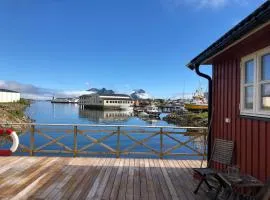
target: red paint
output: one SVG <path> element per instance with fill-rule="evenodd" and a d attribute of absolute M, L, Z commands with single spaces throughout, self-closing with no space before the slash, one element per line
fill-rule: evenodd
<path fill-rule="evenodd" d="M 259 119 L 248 119 L 240 117 L 239 102 L 240 104 L 240 64 L 241 58 L 245 56 L 270 45 L 270 24 L 261 30 L 244 40 L 238 44 L 212 59 L 213 69 L 213 111 L 212 136 L 213 140 L 216 138 L 230 139 L 235 141 L 235 153 L 234 160 L 236 165 L 238 165 L 243 173 L 248 173 L 258 178 L 263 181 L 265 181 L 267 177 L 270 177 L 270 133 L 270 121 L 266 121 Z M 231 123 L 225 123 L 225 118 L 227 117 L 231 119 Z M 216 165 L 217 168 L 222 166 Z"/>
<path fill-rule="evenodd" d="M 0 129 L 0 134 L 6 134 L 10 135 L 13 131 L 12 129 Z"/>
<path fill-rule="evenodd" d="M 0 148 L 0 156 L 11 156 L 12 152 L 9 150 L 1 150 Z M 9 135 L 14 131 L 11 129 L 0 129 L 0 134 L 5 134 Z"/>
<path fill-rule="evenodd" d="M 12 154 L 13 153 L 9 150 L 0 150 L 0 156 L 11 156 Z"/>

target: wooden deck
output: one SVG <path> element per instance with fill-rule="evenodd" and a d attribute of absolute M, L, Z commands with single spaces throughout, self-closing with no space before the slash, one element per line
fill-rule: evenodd
<path fill-rule="evenodd" d="M 74 199 L 78 200 L 89 199 L 135 199 L 158 199 L 162 200 L 167 199 L 206 199 L 204 192 L 199 192 L 198 196 L 192 193 L 197 183 L 192 179 L 191 168 L 196 167 L 200 167 L 201 161 L 185 160 L 162 160 L 158 159 L 106 158 L 78 158 L 56 157 L 0 157 L 0 199 Z"/>

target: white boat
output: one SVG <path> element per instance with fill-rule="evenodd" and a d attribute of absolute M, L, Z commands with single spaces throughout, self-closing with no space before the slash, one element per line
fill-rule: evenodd
<path fill-rule="evenodd" d="M 70 100 L 67 98 L 53 98 L 51 101 L 51 103 L 70 103 Z"/>
<path fill-rule="evenodd" d="M 79 99 L 77 98 L 53 98 L 51 101 L 51 103 L 78 103 Z"/>
<path fill-rule="evenodd" d="M 149 115 L 149 114 L 143 111 L 141 112 L 139 112 L 138 115 L 139 117 L 146 118 L 147 117 L 148 119 Z"/>
<path fill-rule="evenodd" d="M 150 105 L 152 106 L 147 106 L 145 110 L 146 113 L 149 114 L 149 117 L 160 117 L 158 116 L 162 113 L 160 111 L 159 113 L 158 107 L 154 106 L 156 105 Z"/>

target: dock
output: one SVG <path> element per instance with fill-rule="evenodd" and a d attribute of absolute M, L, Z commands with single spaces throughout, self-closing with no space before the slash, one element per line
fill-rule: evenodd
<path fill-rule="evenodd" d="M 76 200 L 91 199 L 120 199 L 143 199 L 154 200 L 158 199 L 162 200 L 171 199 L 191 200 L 196 199 L 206 199 L 205 194 L 202 190 L 196 195 L 192 194 L 197 182 L 192 177 L 192 168 L 201 166 L 201 161 L 197 160 L 150 159 L 128 158 L 121 158 L 79 157 L 75 158 L 71 157 L 48 157 L 12 156 L 10 157 L 0 157 L 0 199 L 32 199 L 51 199 L 55 200 L 59 199 L 72 199 Z M 202 162 L 204 167 L 206 162 Z"/>

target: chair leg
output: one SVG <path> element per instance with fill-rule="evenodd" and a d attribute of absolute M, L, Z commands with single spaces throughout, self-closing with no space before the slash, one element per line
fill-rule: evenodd
<path fill-rule="evenodd" d="M 205 182 L 207 186 L 209 189 L 210 190 L 214 189 L 213 188 L 208 182 L 206 179 Z"/>
<path fill-rule="evenodd" d="M 197 187 L 194 191 L 194 194 L 197 194 L 201 185 L 205 180 L 205 176 L 203 176 L 200 181 Z"/>
<path fill-rule="evenodd" d="M 217 190 L 214 200 L 217 200 L 218 198 L 219 193 L 221 192 L 222 186 L 220 185 L 217 189 Z"/>

